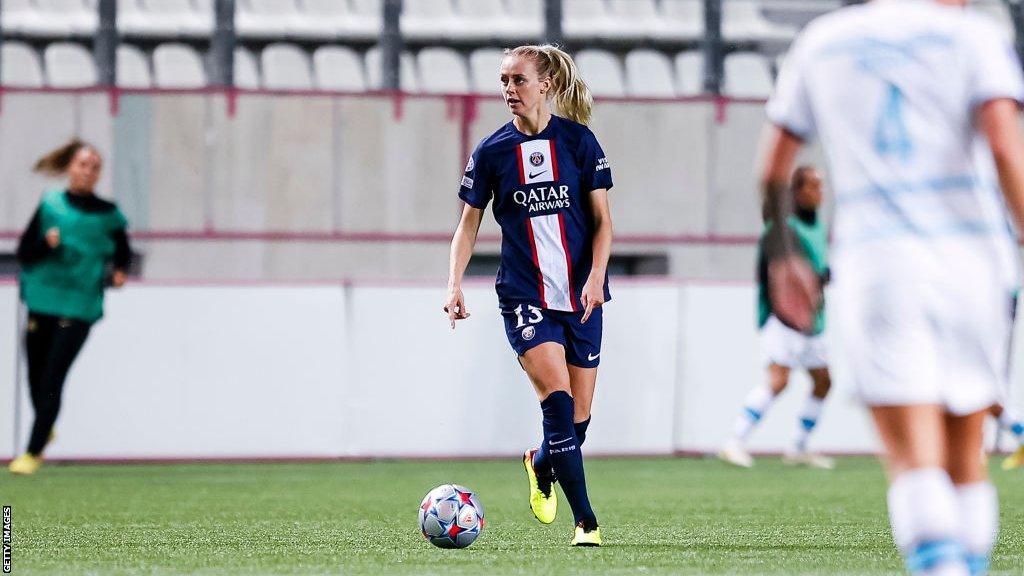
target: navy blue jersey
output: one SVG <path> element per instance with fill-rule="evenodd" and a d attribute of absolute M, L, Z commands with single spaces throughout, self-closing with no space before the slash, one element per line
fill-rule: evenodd
<path fill-rule="evenodd" d="M 548 126 L 534 137 L 523 134 L 510 122 L 479 143 L 468 163 L 459 196 L 469 205 L 483 210 L 493 199 L 493 214 L 502 231 L 501 265 L 497 277 L 496 287 L 501 307 L 507 309 L 523 303 L 553 310 L 576 311 L 581 308 L 580 295 L 592 268 L 592 245 L 594 230 L 590 192 L 596 189 L 611 189 L 612 183 L 609 164 L 593 133 L 586 126 L 553 115 Z M 610 299 L 606 277 L 604 289 L 606 301 Z"/>

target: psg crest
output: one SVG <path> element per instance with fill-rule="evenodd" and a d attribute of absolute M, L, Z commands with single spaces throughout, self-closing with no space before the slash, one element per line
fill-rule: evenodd
<path fill-rule="evenodd" d="M 529 158 L 531 164 L 536 167 L 542 165 L 544 161 L 544 155 L 540 152 L 533 152 Z"/>

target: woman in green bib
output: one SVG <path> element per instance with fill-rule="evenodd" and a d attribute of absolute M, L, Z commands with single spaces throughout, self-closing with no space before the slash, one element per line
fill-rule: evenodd
<path fill-rule="evenodd" d="M 127 221 L 115 204 L 97 197 L 93 192 L 102 168 L 102 159 L 94 147 L 76 139 L 40 159 L 33 168 L 36 172 L 56 176 L 65 175 L 68 181 L 66 188 L 47 191 L 19 242 L 17 256 L 22 268 L 20 279 L 21 296 L 29 312 L 25 335 L 30 392 L 35 418 L 26 452 L 10 463 L 10 472 L 17 474 L 33 474 L 42 463 L 42 455 L 58 415 L 65 378 L 93 325 L 103 315 L 103 299 L 106 286 L 120 287 L 124 284 L 131 253 L 126 234 Z"/>

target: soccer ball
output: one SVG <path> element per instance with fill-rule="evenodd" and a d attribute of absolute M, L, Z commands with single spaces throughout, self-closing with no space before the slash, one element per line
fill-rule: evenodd
<path fill-rule="evenodd" d="M 472 544 L 483 530 L 485 524 L 482 504 L 474 492 L 464 486 L 453 484 L 446 484 L 434 488 L 424 497 L 419 510 L 419 523 L 422 534 L 432 544 L 441 548 L 465 548 Z"/>

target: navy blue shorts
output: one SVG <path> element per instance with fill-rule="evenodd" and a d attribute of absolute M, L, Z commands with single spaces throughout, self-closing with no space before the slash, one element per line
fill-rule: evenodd
<path fill-rule="evenodd" d="M 603 317 L 602 308 L 595 308 L 586 324 L 580 323 L 584 311 L 570 312 L 543 309 L 523 304 L 511 309 L 502 310 L 507 336 L 512 347 L 518 356 L 522 356 L 533 347 L 546 342 L 554 342 L 564 346 L 567 362 L 572 365 L 584 368 L 593 368 L 599 366 L 601 349 Z"/>

